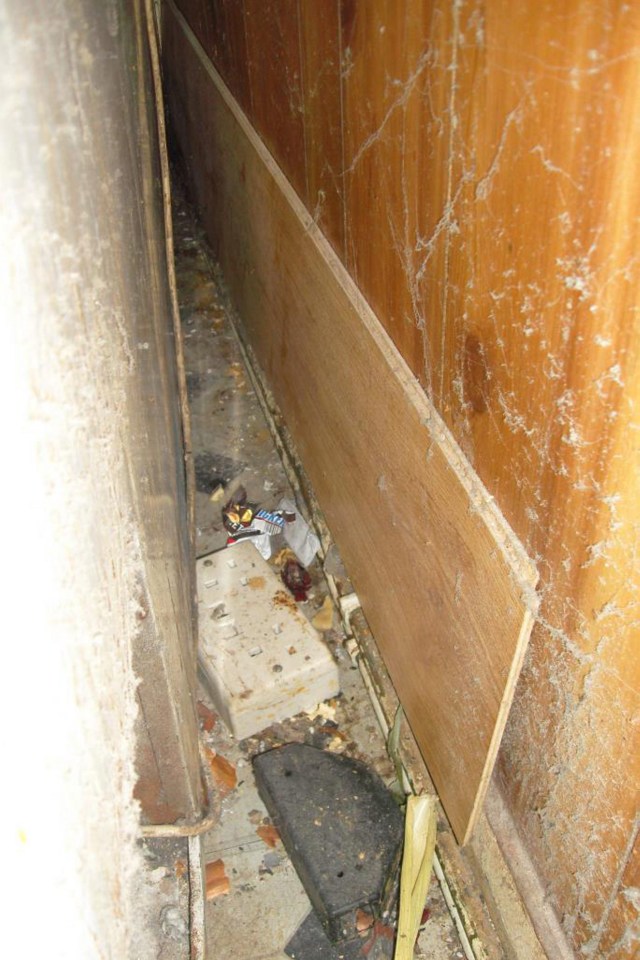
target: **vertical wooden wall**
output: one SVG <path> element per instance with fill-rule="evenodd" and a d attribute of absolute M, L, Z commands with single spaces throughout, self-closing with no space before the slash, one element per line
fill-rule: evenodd
<path fill-rule="evenodd" d="M 638 865 L 637 816 L 640 775 L 638 618 L 639 339 L 640 263 L 640 5 L 590 0 L 508 2 L 500 0 L 180 0 L 179 7 L 269 148 L 338 253 L 537 564 L 541 575 L 541 609 L 500 755 L 497 779 L 572 945 L 586 957 L 630 958 L 637 948 Z"/>

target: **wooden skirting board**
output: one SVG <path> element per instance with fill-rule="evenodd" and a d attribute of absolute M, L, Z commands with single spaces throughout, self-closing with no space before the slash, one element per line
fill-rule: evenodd
<path fill-rule="evenodd" d="M 465 843 L 480 812 L 534 618 L 537 572 L 358 289 L 214 69 L 182 16 L 168 0 L 164 28 L 163 54 L 171 121 L 189 168 L 198 205 L 245 330 L 280 407 L 353 582 L 407 716 L 458 840 Z"/>

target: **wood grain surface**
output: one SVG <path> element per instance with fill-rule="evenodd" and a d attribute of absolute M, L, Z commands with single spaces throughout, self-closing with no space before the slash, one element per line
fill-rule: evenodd
<path fill-rule="evenodd" d="M 269 149 L 279 157 L 283 170 L 303 200 L 307 201 L 307 173 L 306 169 L 301 56 L 299 39 L 298 0 L 244 0 L 247 53 L 251 81 L 252 101 L 252 115 L 256 128 Z"/>
<path fill-rule="evenodd" d="M 304 112 L 305 156 L 307 180 L 307 207 L 340 257 L 344 257 L 344 203 L 342 119 L 342 100 L 340 76 L 340 46 L 339 9 L 334 0 L 300 0 L 300 42 Z"/>
<path fill-rule="evenodd" d="M 606 0 L 526 0 L 513 6 L 504 0 L 342 0 L 318 3 L 299 1 L 289 41 L 300 49 L 306 125 L 304 165 L 309 213 L 318 211 L 317 171 L 330 168 L 335 191 L 317 219 L 369 303 L 540 571 L 541 605 L 498 760 L 499 785 L 541 880 L 548 903 L 556 912 L 574 949 L 596 957 L 605 944 L 615 957 L 631 956 L 636 944 L 621 946 L 619 917 L 630 917 L 628 871 L 640 802 L 639 509 L 640 299 L 640 6 Z M 309 114 L 311 91 L 319 89 L 326 108 L 319 121 Z M 271 97 L 288 96 L 283 57 Z M 265 73 L 254 73 L 252 84 L 271 84 Z M 312 55 L 304 37 L 317 37 Z M 257 12 L 268 20 L 273 3 Z M 342 214 L 343 238 L 335 230 Z"/>

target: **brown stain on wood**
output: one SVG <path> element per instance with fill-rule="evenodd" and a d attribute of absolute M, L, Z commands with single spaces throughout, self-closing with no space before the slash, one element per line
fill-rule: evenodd
<path fill-rule="evenodd" d="M 470 333 L 465 338 L 463 376 L 465 402 L 469 404 L 474 413 L 484 413 L 488 410 L 487 395 L 490 374 L 487 367 L 484 347 L 480 340 Z"/>

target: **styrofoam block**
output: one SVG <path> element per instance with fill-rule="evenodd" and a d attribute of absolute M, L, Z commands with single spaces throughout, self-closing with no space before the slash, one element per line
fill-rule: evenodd
<path fill-rule="evenodd" d="M 199 626 L 199 663 L 208 683 L 216 709 L 235 737 L 242 739 L 257 733 L 273 723 L 311 709 L 316 704 L 337 695 L 339 688 L 338 670 L 328 648 L 303 614 L 272 568 L 257 552 L 251 542 L 247 541 L 199 559 L 197 563 Z"/>

